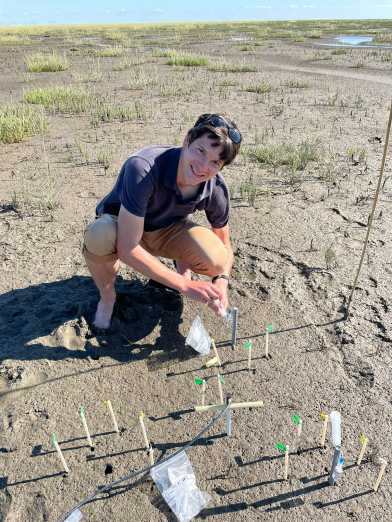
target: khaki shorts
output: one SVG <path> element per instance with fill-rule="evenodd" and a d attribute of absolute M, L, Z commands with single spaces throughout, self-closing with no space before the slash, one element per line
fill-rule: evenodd
<path fill-rule="evenodd" d="M 210 229 L 196 224 L 186 218 L 168 227 L 154 231 L 143 233 L 140 245 L 152 255 L 185 262 L 189 265 L 193 272 L 211 276 L 221 273 L 224 269 L 228 256 L 227 250 L 223 243 Z M 109 214 L 103 214 L 86 227 L 84 238 L 83 253 L 86 259 L 99 263 L 112 262 L 119 258 L 116 252 L 117 232 L 117 217 Z"/>

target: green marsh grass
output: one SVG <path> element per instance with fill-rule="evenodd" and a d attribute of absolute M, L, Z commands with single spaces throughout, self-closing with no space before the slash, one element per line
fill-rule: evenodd
<path fill-rule="evenodd" d="M 0 141 L 4 143 L 13 143 L 20 142 L 25 138 L 40 134 L 46 130 L 47 126 L 47 121 L 42 112 L 36 110 L 26 105 L 18 105 L 8 105 L 0 106 Z"/>
<path fill-rule="evenodd" d="M 284 86 L 294 89 L 302 89 L 310 87 L 310 85 L 308 82 L 299 80 L 288 80 L 288 81 L 284 83 Z"/>
<path fill-rule="evenodd" d="M 56 86 L 58 87 L 38 88 L 30 90 L 24 93 L 24 101 L 31 104 L 39 104 L 53 112 L 68 113 L 82 113 L 86 112 L 94 105 L 95 97 L 83 89 L 79 88 L 63 86 Z"/>
<path fill-rule="evenodd" d="M 343 55 L 347 54 L 347 50 L 343 48 L 339 48 L 332 50 L 331 54 L 334 55 Z"/>
<path fill-rule="evenodd" d="M 275 168 L 279 166 L 287 166 L 293 171 L 304 170 L 308 163 L 319 159 L 319 151 L 317 145 L 313 142 L 306 141 L 296 145 L 282 143 L 284 144 L 260 145 L 245 149 L 243 153 L 255 161 L 259 163 L 273 166 Z"/>
<path fill-rule="evenodd" d="M 243 87 L 243 90 L 247 92 L 251 92 L 259 94 L 266 94 L 271 92 L 272 90 L 272 85 L 268 82 L 263 80 L 263 81 L 256 83 Z"/>
<path fill-rule="evenodd" d="M 25 57 L 25 64 L 28 72 L 57 72 L 67 70 L 69 67 L 69 63 L 65 55 L 60 55 L 54 51 L 51 53 L 36 53 Z"/>
<path fill-rule="evenodd" d="M 200 66 L 204 66 L 208 65 L 208 57 L 202 55 L 183 52 L 173 51 L 168 58 L 167 65 L 176 66 L 196 67 Z"/>
<path fill-rule="evenodd" d="M 96 50 L 95 52 L 95 56 L 104 58 L 109 57 L 121 57 L 123 56 L 125 52 L 124 47 L 120 46 L 114 46 L 112 47 L 108 47 L 104 49 Z"/>
<path fill-rule="evenodd" d="M 208 66 L 208 70 L 212 72 L 238 73 L 255 72 L 257 71 L 257 67 L 246 63 L 240 64 L 230 63 L 221 61 L 219 62 L 212 63 Z"/>

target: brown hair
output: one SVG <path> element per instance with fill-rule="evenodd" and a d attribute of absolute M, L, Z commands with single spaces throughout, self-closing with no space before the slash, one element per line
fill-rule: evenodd
<path fill-rule="evenodd" d="M 208 134 L 208 138 L 215 141 L 214 146 L 218 146 L 223 145 L 223 149 L 219 159 L 224 160 L 224 165 L 230 164 L 234 159 L 238 153 L 240 148 L 240 143 L 234 143 L 228 133 L 228 128 L 236 129 L 239 132 L 235 123 L 224 115 L 220 114 L 213 114 L 207 113 L 200 115 L 193 127 L 188 131 L 186 138 L 188 144 L 190 144 L 197 139 L 206 134 Z M 218 127 L 210 124 L 208 120 L 213 116 L 217 116 L 221 118 L 226 122 L 228 127 L 222 125 Z"/>

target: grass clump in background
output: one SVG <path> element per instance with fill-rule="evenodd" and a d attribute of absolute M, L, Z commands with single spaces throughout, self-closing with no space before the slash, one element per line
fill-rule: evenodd
<path fill-rule="evenodd" d="M 319 158 L 319 153 L 317 145 L 312 142 L 305 141 L 298 145 L 285 144 L 261 145 L 244 150 L 244 154 L 248 156 L 252 159 L 262 164 L 272 165 L 275 169 L 276 167 L 286 165 L 293 171 L 304 170 L 307 165 L 310 161 L 317 161 Z"/>
<path fill-rule="evenodd" d="M 64 86 L 58 86 L 56 87 L 40 88 L 32 89 L 24 94 L 24 101 L 31 104 L 38 104 L 42 105 L 53 112 L 68 113 L 81 113 L 85 112 L 91 107 L 94 102 L 94 97 L 83 89 Z"/>
<path fill-rule="evenodd" d="M 107 48 L 95 51 L 95 55 L 98 57 L 122 57 L 124 54 L 124 48 L 121 46 L 115 46 L 111 47 L 107 47 Z"/>
<path fill-rule="evenodd" d="M 52 53 L 38 53 L 31 55 L 25 57 L 25 64 L 28 72 L 55 72 L 67 70 L 69 67 L 69 63 L 66 57 L 59 54 L 53 51 Z"/>
<path fill-rule="evenodd" d="M 270 83 L 266 81 L 261 81 L 261 82 L 250 85 L 247 86 L 242 89 L 247 92 L 251 92 L 259 94 L 266 94 L 272 91 L 272 87 Z"/>
<path fill-rule="evenodd" d="M 286 87 L 299 89 L 307 88 L 311 85 L 309 83 L 305 81 L 295 80 L 290 80 L 284 83 L 284 84 Z"/>
<path fill-rule="evenodd" d="M 244 63 L 242 64 L 237 64 L 220 61 L 209 65 L 208 70 L 212 72 L 238 73 L 254 72 L 258 71 L 256 67 L 252 65 Z"/>
<path fill-rule="evenodd" d="M 43 114 L 26 105 L 6 105 L 4 106 L 0 106 L 0 141 L 4 143 L 12 143 L 21 142 L 24 138 L 39 134 L 46 130 L 47 126 L 47 120 Z"/>
<path fill-rule="evenodd" d="M 172 51 L 171 52 L 168 57 L 167 65 L 176 66 L 184 66 L 189 67 L 204 66 L 208 65 L 208 59 L 206 56 L 195 54 L 182 52 Z"/>

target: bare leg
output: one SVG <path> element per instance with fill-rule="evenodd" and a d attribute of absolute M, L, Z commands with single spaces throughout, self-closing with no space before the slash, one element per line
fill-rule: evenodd
<path fill-rule="evenodd" d="M 110 327 L 110 323 L 114 305 L 116 298 L 116 294 L 114 285 L 116 277 L 120 267 L 120 263 L 119 259 L 105 263 L 96 263 L 90 259 L 86 259 L 87 266 L 100 293 L 100 300 L 97 307 L 93 324 L 98 328 L 106 329 Z"/>

